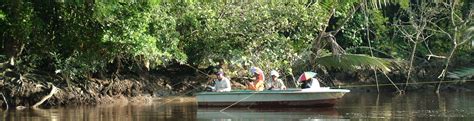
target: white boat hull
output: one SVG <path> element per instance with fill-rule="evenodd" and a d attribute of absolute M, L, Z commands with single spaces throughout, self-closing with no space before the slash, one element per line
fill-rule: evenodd
<path fill-rule="evenodd" d="M 270 91 L 242 91 L 220 92 L 203 92 L 197 94 L 197 101 L 199 106 L 204 107 L 216 107 L 229 106 L 231 105 L 237 107 L 241 106 L 260 107 L 322 107 L 333 106 L 336 102 L 336 101 L 344 96 L 344 94 L 351 91 L 343 89 L 339 89 L 319 88 L 321 89 L 297 90 L 292 90 Z"/>

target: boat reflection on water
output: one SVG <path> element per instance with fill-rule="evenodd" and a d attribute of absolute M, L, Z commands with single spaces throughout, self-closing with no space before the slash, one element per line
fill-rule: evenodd
<path fill-rule="evenodd" d="M 197 111 L 197 120 L 216 120 L 220 121 L 251 120 L 260 120 L 258 121 L 266 120 L 270 121 L 299 120 L 312 120 L 329 119 L 333 119 L 344 120 L 342 116 L 338 112 L 335 108 L 331 107 L 323 108 L 229 108 L 225 110 L 221 111 L 224 108 L 203 108 L 199 107 Z"/>

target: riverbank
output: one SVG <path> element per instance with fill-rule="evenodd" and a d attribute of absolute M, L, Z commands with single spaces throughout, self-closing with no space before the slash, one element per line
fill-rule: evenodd
<path fill-rule="evenodd" d="M 0 87 L 8 103 L 9 107 L 15 107 L 20 106 L 31 107 L 43 99 L 49 94 L 53 93 L 41 106 L 43 107 L 65 105 L 85 105 L 137 103 L 149 103 L 154 97 L 179 96 L 191 96 L 200 91 L 204 91 L 208 79 L 207 75 L 191 69 L 161 69 L 163 70 L 144 71 L 144 73 L 134 74 L 133 73 L 110 76 L 100 76 L 103 78 L 89 78 L 78 80 L 74 80 L 69 82 L 58 76 L 50 75 L 28 74 L 22 75 L 18 78 L 6 78 L 0 81 Z M 343 81 L 331 80 L 338 82 L 336 87 L 349 89 L 353 92 L 362 92 L 377 93 L 377 85 L 371 81 L 367 82 L 354 82 L 353 80 Z M 458 92 L 471 91 L 474 89 L 474 84 L 467 82 L 462 83 L 446 83 L 441 90 Z M 404 92 L 413 92 L 419 90 L 435 90 L 435 84 L 422 84 L 418 85 L 411 85 L 406 88 Z M 380 87 L 380 92 L 397 92 L 396 88 L 392 85 L 384 85 Z M 244 86 L 235 79 L 233 82 L 233 89 L 240 88 Z M 6 106 L 3 98 L 0 102 L 5 109 Z M 58 92 L 51 92 L 53 87 L 57 88 Z M 402 85 L 398 85 L 400 89 L 404 89 Z M 291 81 L 287 81 L 290 87 Z"/>
<path fill-rule="evenodd" d="M 46 101 L 40 106 L 77 105 L 95 105 L 100 104 L 123 103 L 127 102 L 136 103 L 145 103 L 150 102 L 153 97 L 174 96 L 178 96 L 191 95 L 202 90 L 204 86 L 200 85 L 207 81 L 207 76 L 199 75 L 193 73 L 183 74 L 172 72 L 161 72 L 151 71 L 146 73 L 134 74 L 131 73 L 99 78 L 90 78 L 71 80 L 66 80 L 56 75 L 24 74 L 24 75 L 17 73 L 18 79 L 14 76 L 6 77 L 0 81 L 0 88 L 5 99 L 0 100 L 0 104 L 5 108 L 7 107 L 6 102 L 8 103 L 8 107 L 31 107 L 42 100 Z M 49 93 L 52 95 L 48 97 Z"/>

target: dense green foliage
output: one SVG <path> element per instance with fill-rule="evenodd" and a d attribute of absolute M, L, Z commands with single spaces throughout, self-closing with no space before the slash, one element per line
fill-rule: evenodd
<path fill-rule="evenodd" d="M 343 68 L 358 69 L 362 66 L 375 68 L 387 72 L 395 68 L 389 67 L 389 61 L 377 57 L 387 58 L 404 62 L 410 61 L 413 46 L 415 69 L 416 73 L 422 70 L 428 71 L 430 76 L 418 78 L 435 79 L 443 69 L 443 64 L 450 63 L 449 68 L 455 68 L 459 66 L 473 66 L 473 56 L 472 36 L 473 2 L 467 1 L 460 1 L 450 6 L 439 3 L 431 3 L 427 5 L 419 3 L 401 2 L 380 4 L 375 1 L 363 1 L 337 2 L 333 1 L 313 2 L 170 2 L 83 2 L 79 3 L 59 2 L 5 0 L 0 2 L 0 29 L 2 63 L 11 58 L 15 59 L 17 68 L 23 73 L 35 73 L 52 74 L 60 69 L 64 76 L 73 79 L 89 77 L 97 73 L 113 74 L 123 71 L 138 73 L 134 70 L 153 69 L 165 67 L 171 64 L 187 64 L 197 67 L 204 67 L 215 63 L 217 59 L 224 59 L 234 69 L 240 69 L 247 64 L 261 67 L 265 70 L 276 69 L 290 73 L 319 69 L 318 66 L 327 67 L 321 69 Z M 320 38 L 321 32 L 333 32 L 339 28 L 340 32 L 334 32 L 335 40 L 349 55 L 343 56 L 333 55 L 329 53 L 335 45 Z M 450 52 L 454 51 L 451 62 L 441 58 L 428 58 L 428 54 L 451 58 Z M 422 7 L 440 11 L 424 16 Z M 453 49 L 452 42 L 466 40 L 468 44 L 459 44 Z M 421 39 L 410 34 L 417 32 L 426 39 Z M 314 52 L 310 49 L 320 45 L 321 51 Z M 429 22 L 421 21 L 425 17 L 431 18 Z M 419 24 L 426 24 L 426 28 L 419 28 Z M 313 60 L 321 64 L 309 65 Z M 461 24 L 463 28 L 453 29 Z M 409 67 L 401 67 L 403 72 Z M 448 17 L 454 14 L 459 18 Z M 237 75 L 236 71 L 230 75 Z"/>

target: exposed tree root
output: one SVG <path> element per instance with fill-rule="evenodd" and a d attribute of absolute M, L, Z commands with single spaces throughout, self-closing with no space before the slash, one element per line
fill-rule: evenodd
<path fill-rule="evenodd" d="M 58 88 L 51 84 L 52 89 L 51 90 L 49 94 L 45 96 L 38 102 L 34 104 L 31 108 L 35 109 L 36 108 L 43 103 L 45 103 L 43 102 L 50 98 L 56 93 L 59 91 Z"/>
<path fill-rule="evenodd" d="M 5 97 L 3 93 L 0 93 L 1 94 L 6 105 L 6 110 L 10 109 L 9 108 L 9 106 L 6 98 Z"/>
<path fill-rule="evenodd" d="M 53 95 L 59 91 L 57 87 L 51 84 L 51 90 L 49 94 L 45 96 L 39 101 L 29 108 L 36 109 L 38 109 L 38 106 L 42 104 L 47 100 L 53 96 Z M 24 106 L 17 106 L 16 109 L 18 110 L 22 110 L 28 108 Z"/>

